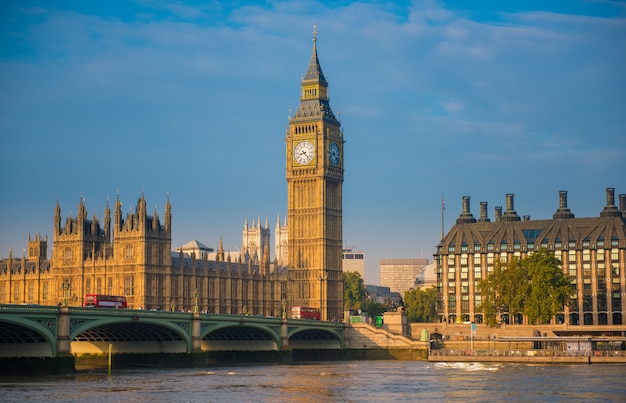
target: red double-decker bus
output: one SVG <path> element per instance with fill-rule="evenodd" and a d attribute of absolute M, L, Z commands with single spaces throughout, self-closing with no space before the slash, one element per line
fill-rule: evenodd
<path fill-rule="evenodd" d="M 115 308 L 122 309 L 127 308 L 127 302 L 125 296 L 116 296 L 96 294 L 86 294 L 84 301 L 84 307 L 92 307 Z"/>
<path fill-rule="evenodd" d="M 293 306 L 291 309 L 291 319 L 304 319 L 317 320 L 321 320 L 321 314 L 319 309 L 310 307 Z"/>

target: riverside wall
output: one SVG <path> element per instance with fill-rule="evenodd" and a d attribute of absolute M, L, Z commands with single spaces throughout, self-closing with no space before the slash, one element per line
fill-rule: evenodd
<path fill-rule="evenodd" d="M 345 338 L 346 348 L 353 349 L 419 349 L 428 350 L 429 341 L 422 341 L 413 339 L 397 333 L 392 332 L 386 329 L 376 327 L 372 325 L 363 323 L 354 323 L 346 328 L 346 333 Z"/>
<path fill-rule="evenodd" d="M 604 334 L 610 334 L 614 336 L 618 333 L 622 336 L 626 336 L 626 325 L 600 326 L 575 326 L 564 324 L 519 325 L 509 325 L 503 324 L 498 327 L 491 327 L 484 324 L 476 324 L 476 330 L 473 336 L 474 340 L 486 340 L 501 337 L 552 337 L 568 335 L 592 335 L 600 336 Z M 445 340 L 454 341 L 459 341 L 469 339 L 472 335 L 471 324 L 448 324 L 444 322 L 439 322 L 435 323 L 411 323 L 411 333 L 414 335 L 420 335 L 422 330 L 426 329 L 429 335 L 435 333 L 441 333 Z"/>

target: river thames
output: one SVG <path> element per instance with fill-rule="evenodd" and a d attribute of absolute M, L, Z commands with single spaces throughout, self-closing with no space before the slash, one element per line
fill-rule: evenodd
<path fill-rule="evenodd" d="M 622 402 L 626 400 L 626 365 L 616 364 L 570 365 L 544 365 L 477 363 L 430 363 L 426 361 L 347 361 L 282 365 L 230 366 L 196 369 L 113 369 L 111 376 L 104 370 L 81 370 L 71 375 L 8 377 L 0 377 L 0 401 L 7 402 L 238 402 L 406 402 L 410 401 L 517 402 Z"/>

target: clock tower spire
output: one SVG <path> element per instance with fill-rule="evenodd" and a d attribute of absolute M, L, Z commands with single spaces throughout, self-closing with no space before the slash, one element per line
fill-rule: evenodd
<path fill-rule="evenodd" d="M 305 306 L 319 308 L 323 320 L 341 320 L 343 315 L 342 238 L 342 194 L 343 172 L 343 134 L 340 123 L 333 113 L 329 103 L 328 84 L 320 66 L 317 51 L 317 32 L 314 26 L 312 56 L 306 73 L 301 82 L 300 104 L 294 116 L 290 118 L 286 139 L 286 174 L 288 186 L 288 252 L 290 283 L 290 298 L 292 306 Z"/>

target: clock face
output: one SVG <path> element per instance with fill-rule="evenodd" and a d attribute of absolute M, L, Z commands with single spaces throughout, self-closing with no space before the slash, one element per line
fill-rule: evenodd
<path fill-rule="evenodd" d="M 329 157 L 330 163 L 334 166 L 338 166 L 340 161 L 340 153 L 338 144 L 334 142 L 332 142 L 329 147 Z"/>
<path fill-rule="evenodd" d="M 298 163 L 303 165 L 308 164 L 312 161 L 315 153 L 314 147 L 312 143 L 308 141 L 303 141 L 298 143 L 294 149 L 294 160 Z"/>

